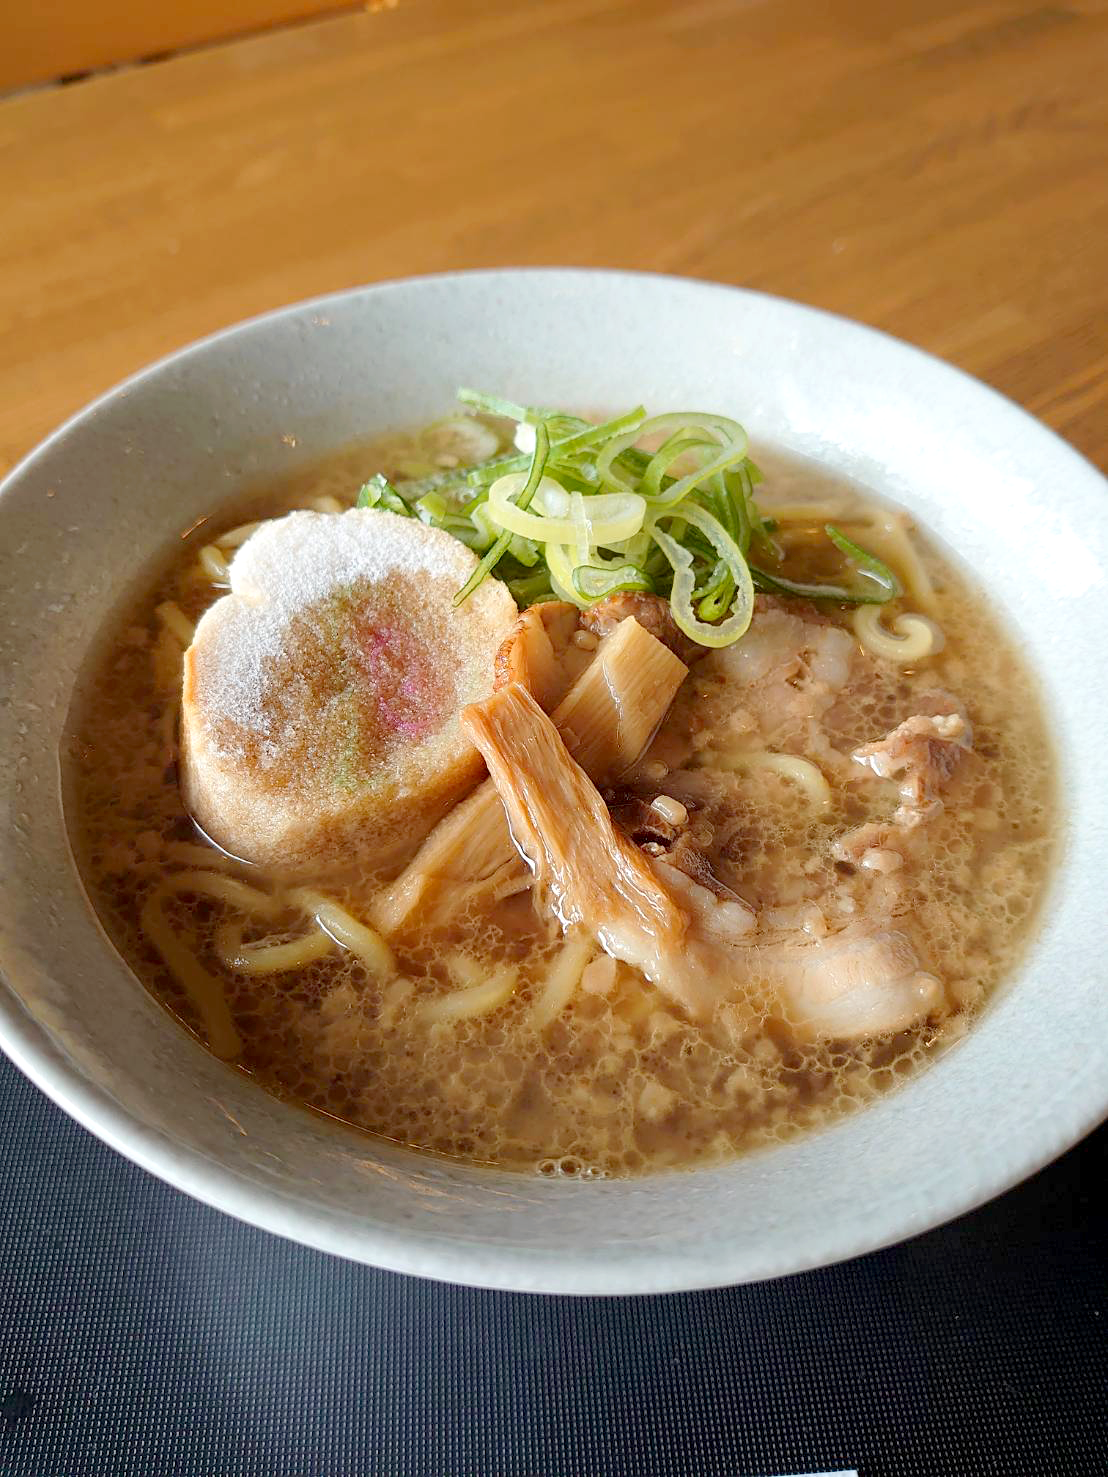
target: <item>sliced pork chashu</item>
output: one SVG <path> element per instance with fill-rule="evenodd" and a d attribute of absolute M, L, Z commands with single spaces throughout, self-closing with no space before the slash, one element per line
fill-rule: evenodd
<path fill-rule="evenodd" d="M 764 970 L 776 985 L 787 1022 L 799 1036 L 851 1040 L 882 1035 L 908 1028 L 944 1006 L 945 994 L 938 978 L 922 968 L 911 940 L 901 930 L 871 927 L 864 923 L 819 940 L 771 946 L 762 950 Z"/>
<path fill-rule="evenodd" d="M 943 793 L 973 747 L 973 731 L 961 702 L 945 693 L 929 693 L 920 701 L 920 710 L 899 724 L 883 738 L 855 748 L 850 758 L 879 779 L 897 783 L 899 803 L 888 821 L 869 822 L 847 833 L 836 842 L 835 854 L 842 860 L 881 869 L 882 859 L 892 853 L 898 856 L 914 832 L 943 809 Z"/>
<path fill-rule="evenodd" d="M 758 937 L 754 913 L 739 899 L 715 894 L 660 858 L 650 860 L 615 827 L 599 792 L 566 750 L 555 727 L 523 688 L 513 683 L 462 713 L 462 724 L 485 759 L 508 819 L 512 836 L 533 870 L 535 884 L 566 930 L 585 929 L 613 957 L 634 966 L 696 1019 L 706 1019 L 722 1001 L 747 999 L 753 1022 L 761 1008 L 776 1010 L 800 1037 L 861 1038 L 901 1029 L 926 1017 L 943 1003 L 941 982 L 921 968 L 911 941 L 904 933 L 861 925 L 822 939 Z"/>

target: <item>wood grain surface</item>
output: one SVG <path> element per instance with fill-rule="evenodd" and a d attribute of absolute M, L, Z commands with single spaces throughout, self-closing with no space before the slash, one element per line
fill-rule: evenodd
<path fill-rule="evenodd" d="M 246 33 L 341 8 L 334 0 L 153 0 L 25 0 L 0 6 L 0 90 L 135 60 L 197 44 Z"/>
<path fill-rule="evenodd" d="M 394 8 L 329 19 L 0 102 L 0 471 L 67 415 L 121 377 L 200 334 L 290 300 L 375 279 L 459 267 L 536 263 L 620 265 L 725 280 L 807 301 L 879 326 L 948 358 L 1011 395 L 1101 463 L 1108 461 L 1108 24 L 1104 4 L 1075 0 L 1051 4 L 940 0 L 726 0 L 403 0 Z"/>

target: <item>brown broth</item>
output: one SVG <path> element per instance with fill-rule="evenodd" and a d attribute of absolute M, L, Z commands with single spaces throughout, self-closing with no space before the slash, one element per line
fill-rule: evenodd
<path fill-rule="evenodd" d="M 723 656 L 708 656 L 693 669 L 637 778 L 694 755 L 777 745 L 820 762 L 834 796 L 829 817 L 817 813 L 777 774 L 696 768 L 697 822 L 710 828 L 708 851 L 718 875 L 761 911 L 777 909 L 785 927 L 816 906 L 832 930 L 861 915 L 902 922 L 948 991 L 949 1010 L 921 1027 L 862 1043 L 796 1043 L 781 1017 L 755 998 L 760 1024 L 751 1031 L 725 1006 L 705 1025 L 694 1024 L 627 965 L 593 970 L 590 982 L 613 985 L 607 994 L 579 988 L 567 1009 L 541 1033 L 530 1020 L 533 999 L 562 939 L 525 892 L 483 911 L 462 909 L 445 935 L 396 940 L 402 982 L 374 980 L 359 961 L 340 949 L 296 972 L 252 977 L 221 966 L 213 942 L 228 913 L 220 902 L 179 896 L 166 905 L 170 924 L 207 968 L 219 976 L 244 1047 L 238 1066 L 271 1091 L 365 1130 L 426 1150 L 543 1174 L 616 1175 L 717 1161 L 822 1125 L 900 1082 L 966 1030 L 990 993 L 1014 968 L 1028 940 L 1055 844 L 1051 752 L 1035 682 L 983 596 L 929 542 L 914 543 L 936 587 L 935 617 L 946 634 L 946 647 L 913 670 L 876 662 L 837 696 L 817 726 L 740 709 Z M 213 532 L 330 495 L 346 505 L 367 473 L 405 460 L 392 440 L 352 451 L 217 512 L 128 602 L 108 631 L 73 707 L 68 755 L 68 810 L 75 850 L 94 908 L 137 977 L 188 1028 L 203 1037 L 202 1022 L 139 925 L 143 902 L 168 872 L 186 865 L 171 855 L 175 843 L 204 844 L 182 806 L 174 767 L 180 652 L 153 613 L 168 598 L 194 620 L 220 592 L 197 567 L 197 551 Z M 844 829 L 889 814 L 888 788 L 864 782 L 846 757 L 854 746 L 883 736 L 937 686 L 962 697 L 974 726 L 974 751 L 950 782 L 942 812 L 925 824 L 904 867 L 888 877 L 835 862 L 830 844 Z M 508 1002 L 486 1015 L 448 1025 L 421 1021 L 417 1003 L 457 987 L 459 952 L 485 973 L 506 960 L 518 966 L 520 983 Z M 814 467 L 769 456 L 766 501 L 838 499 L 845 525 L 888 510 Z M 369 858 L 352 857 L 343 875 L 325 879 L 326 890 L 362 918 L 382 881 Z M 251 935 L 277 941 L 303 934 L 304 923 L 291 916 Z M 238 874 L 259 886 L 281 886 L 283 878 L 244 867 Z M 825 551 L 812 539 L 814 571 Z M 849 629 L 849 610 L 831 616 Z"/>

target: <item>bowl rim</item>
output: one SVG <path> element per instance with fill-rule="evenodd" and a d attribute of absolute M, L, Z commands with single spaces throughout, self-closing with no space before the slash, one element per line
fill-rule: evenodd
<path fill-rule="evenodd" d="M 150 1173 L 208 1205 L 249 1224 L 320 1250 L 398 1272 L 477 1287 L 550 1293 L 623 1295 L 696 1290 L 800 1272 L 880 1249 L 940 1225 L 971 1210 L 1034 1174 L 1108 1117 L 1108 1084 L 1098 1084 L 1049 1120 L 1024 1156 L 957 1186 L 908 1216 L 900 1204 L 896 1216 L 874 1214 L 862 1228 L 797 1233 L 784 1266 L 771 1247 L 745 1249 L 731 1262 L 717 1254 L 710 1265 L 683 1252 L 679 1257 L 660 1252 L 629 1257 L 622 1266 L 610 1253 L 592 1259 L 575 1257 L 572 1284 L 567 1286 L 564 1260 L 552 1253 L 500 1247 L 489 1249 L 434 1234 L 395 1230 L 311 1209 L 271 1186 L 262 1186 L 144 1123 L 80 1070 L 28 1013 L 0 973 L 0 1048 L 47 1096 L 91 1133 Z M 1104 482 L 1099 469 L 1060 436 L 1002 392 L 923 349 L 857 320 L 785 298 L 730 284 L 647 271 L 551 266 L 472 269 L 389 279 L 307 298 L 230 324 L 166 354 L 117 383 L 71 415 L 14 465 L 0 482 L 0 496 L 66 436 L 118 398 L 180 363 L 266 324 L 358 298 L 472 279 L 640 279 L 684 291 L 759 299 L 879 341 L 965 382 L 1034 426 L 1038 434 L 1050 438 L 1056 455 Z"/>

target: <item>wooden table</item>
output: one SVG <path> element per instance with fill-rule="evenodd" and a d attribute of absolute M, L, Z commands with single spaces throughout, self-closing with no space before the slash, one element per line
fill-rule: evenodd
<path fill-rule="evenodd" d="M 0 102 L 0 471 L 86 400 L 151 359 L 219 326 L 294 299 L 375 279 L 449 268 L 519 263 L 615 264 L 721 279 L 808 301 L 875 324 L 954 361 L 1016 398 L 1093 457 L 1108 462 L 1108 13 L 1090 0 L 623 0 L 402 0 L 398 6 L 323 20 Z"/>

